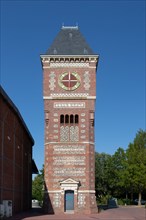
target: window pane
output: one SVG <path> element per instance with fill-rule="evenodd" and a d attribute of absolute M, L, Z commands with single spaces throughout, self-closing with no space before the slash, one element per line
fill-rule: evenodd
<path fill-rule="evenodd" d="M 78 115 L 75 115 L 75 123 L 79 123 L 79 119 Z"/>
<path fill-rule="evenodd" d="M 72 115 L 70 115 L 70 123 L 74 123 L 74 116 Z"/>
<path fill-rule="evenodd" d="M 64 115 L 60 115 L 60 123 L 64 123 Z"/>
<path fill-rule="evenodd" d="M 69 115 L 65 115 L 65 123 L 69 123 Z"/>

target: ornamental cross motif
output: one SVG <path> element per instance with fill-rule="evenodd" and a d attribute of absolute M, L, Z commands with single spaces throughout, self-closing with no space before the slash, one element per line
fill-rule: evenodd
<path fill-rule="evenodd" d="M 62 82 L 66 87 L 70 88 L 74 86 L 78 81 L 78 80 L 73 74 L 69 72 L 70 73 L 66 73 L 66 75 L 62 78 Z"/>

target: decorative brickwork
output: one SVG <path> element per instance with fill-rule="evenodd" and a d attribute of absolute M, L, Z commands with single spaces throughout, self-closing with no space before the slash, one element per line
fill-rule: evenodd
<path fill-rule="evenodd" d="M 89 71 L 85 71 L 84 76 L 84 81 L 83 79 L 84 85 L 85 90 L 89 90 L 90 88 L 90 78 Z"/>
<path fill-rule="evenodd" d="M 49 54 L 41 56 L 44 78 L 43 86 L 44 94 L 44 106 L 45 112 L 50 113 L 45 115 L 47 122 L 45 133 L 45 189 L 44 193 L 45 195 L 44 208 L 47 213 L 62 213 L 71 211 L 75 213 L 97 213 L 94 182 L 95 184 L 94 143 L 94 108 L 96 96 L 96 67 L 98 60 L 98 55 L 88 55 L 86 48 L 86 55 L 58 55 L 57 53 L 61 45 L 56 45 L 56 46 L 55 54 Z M 71 34 L 66 32 L 65 28 L 65 34 L 67 34 L 70 39 Z M 54 52 L 53 45 L 49 51 Z M 72 36 L 77 33 L 73 31 Z M 85 48 L 83 48 L 83 53 L 85 52 Z"/>
<path fill-rule="evenodd" d="M 56 86 L 55 83 L 56 82 L 55 77 L 55 73 L 53 72 L 50 73 L 50 77 L 49 84 L 50 82 L 49 86 L 50 90 L 54 90 Z"/>

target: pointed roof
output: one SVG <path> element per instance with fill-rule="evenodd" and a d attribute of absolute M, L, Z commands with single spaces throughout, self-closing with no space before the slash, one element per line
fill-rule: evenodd
<path fill-rule="evenodd" d="M 95 55 L 92 50 L 89 46 L 79 30 L 78 26 L 62 26 L 61 30 L 60 31 L 56 37 L 54 41 L 48 50 L 47 49 L 46 55 Z"/>

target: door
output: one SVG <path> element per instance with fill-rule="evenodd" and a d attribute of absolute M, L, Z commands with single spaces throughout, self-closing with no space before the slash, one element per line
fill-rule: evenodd
<path fill-rule="evenodd" d="M 65 191 L 65 209 L 66 213 L 68 211 L 73 211 L 74 209 L 74 191 L 70 190 L 66 190 L 68 191 Z"/>

